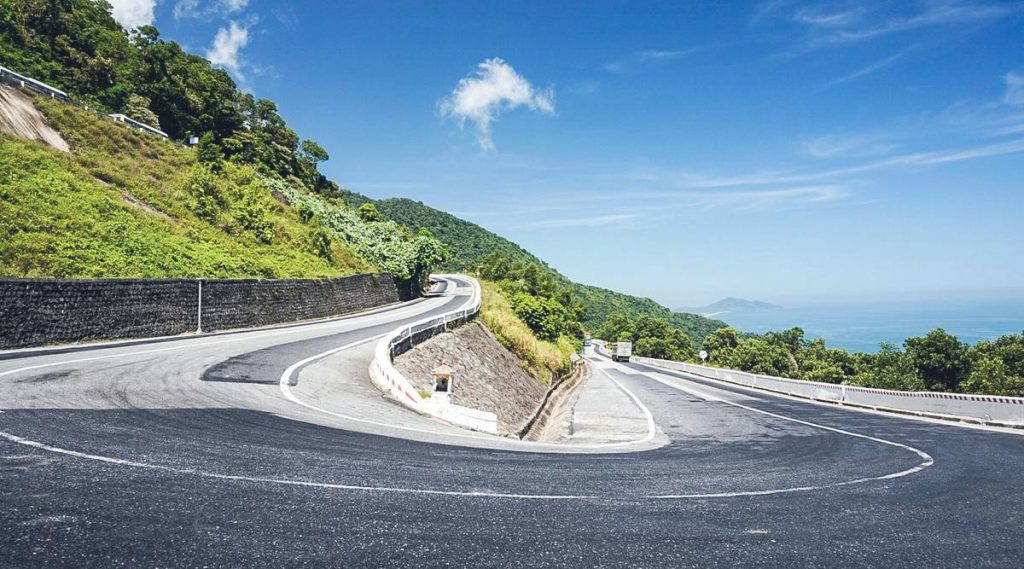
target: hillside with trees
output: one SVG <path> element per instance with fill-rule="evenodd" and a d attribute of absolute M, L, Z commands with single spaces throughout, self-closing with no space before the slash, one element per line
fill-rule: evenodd
<path fill-rule="evenodd" d="M 330 156 L 316 141 L 301 140 L 278 113 L 274 103 L 240 91 L 227 73 L 161 37 L 152 25 L 128 33 L 111 17 L 109 4 L 93 0 L 0 0 L 0 63 L 67 91 L 80 107 L 37 96 L 31 102 L 71 148 L 64 152 L 13 136 L 0 134 L 0 203 L 0 275 L 19 277 L 208 277 L 315 278 L 381 270 L 420 282 L 448 257 L 445 246 L 425 232 L 417 234 L 386 218 L 362 216 L 343 201 L 347 194 L 317 170 Z M 101 115 L 117 111 L 163 130 L 177 141 L 196 134 L 201 140 L 194 150 L 117 124 Z"/>
<path fill-rule="evenodd" d="M 405 199 L 388 199 L 377 202 L 377 207 L 388 217 L 414 231 L 424 228 L 448 246 L 452 254 L 447 267 L 456 270 L 475 270 L 485 266 L 503 265 L 509 270 L 525 271 L 526 267 L 562 288 L 580 308 L 578 319 L 583 327 L 590 330 L 598 330 L 612 314 L 616 314 L 630 318 L 645 316 L 666 321 L 671 327 L 684 333 L 698 343 L 711 331 L 725 326 L 725 323 L 692 314 L 676 313 L 648 298 L 632 296 L 597 287 L 573 282 L 532 254 L 514 243 L 482 227 L 416 201 Z"/>

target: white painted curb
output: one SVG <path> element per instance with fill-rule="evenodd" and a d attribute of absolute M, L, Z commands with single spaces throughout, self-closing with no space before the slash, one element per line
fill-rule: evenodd
<path fill-rule="evenodd" d="M 419 413 L 431 416 L 460 427 L 497 435 L 497 414 L 452 404 L 445 398 L 424 398 L 408 379 L 394 367 L 392 357 L 394 346 L 423 331 L 447 326 L 451 322 L 476 314 L 481 307 L 481 288 L 476 279 L 463 275 L 450 275 L 444 274 L 432 276 L 449 281 L 449 290 L 456 290 L 454 278 L 470 282 L 472 289 L 471 300 L 460 309 L 402 326 L 385 335 L 376 345 L 374 357 L 369 367 L 369 375 L 375 386 L 401 404 Z"/>

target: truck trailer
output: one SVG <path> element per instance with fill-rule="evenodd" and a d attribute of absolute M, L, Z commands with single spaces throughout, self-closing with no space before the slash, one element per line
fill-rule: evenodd
<path fill-rule="evenodd" d="M 612 354 L 612 360 L 618 362 L 629 362 L 632 352 L 632 343 L 628 341 L 619 341 L 614 343 Z"/>

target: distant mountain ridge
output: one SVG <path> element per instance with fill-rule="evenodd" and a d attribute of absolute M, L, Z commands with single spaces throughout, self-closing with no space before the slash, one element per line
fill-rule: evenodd
<path fill-rule="evenodd" d="M 675 312 L 695 314 L 707 317 L 728 313 L 745 313 L 779 309 L 783 307 L 766 302 L 732 297 L 728 297 L 706 306 L 694 307 L 685 307 L 676 309 Z"/>

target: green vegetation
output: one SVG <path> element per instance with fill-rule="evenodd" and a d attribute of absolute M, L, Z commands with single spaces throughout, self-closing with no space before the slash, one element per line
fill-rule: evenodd
<path fill-rule="evenodd" d="M 631 341 L 633 345 L 633 354 L 640 356 L 681 361 L 691 361 L 695 355 L 694 345 L 689 336 L 673 326 L 666 320 L 644 315 L 632 318 L 621 313 L 612 313 L 596 332 L 597 337 L 610 341 Z"/>
<path fill-rule="evenodd" d="M 272 196 L 267 181 L 253 166 L 228 162 L 219 176 L 197 162 L 191 150 L 126 128 L 59 102 L 39 98 L 36 102 L 51 123 L 74 148 L 68 155 L 37 144 L 0 134 L 0 276 L 29 277 L 330 277 L 374 270 L 372 265 L 359 258 L 342 240 L 315 243 L 296 211 Z"/>
<path fill-rule="evenodd" d="M 169 133 L 174 140 L 200 133 L 200 144 L 193 150 L 128 129 L 69 105 L 37 96 L 35 103 L 73 148 L 70 156 L 0 135 L 0 218 L 4 240 L 0 244 L 0 275 L 48 277 L 326 277 L 381 270 L 419 282 L 448 257 L 446 247 L 427 233 L 415 234 L 381 216 L 358 215 L 340 200 L 351 195 L 320 174 L 317 167 L 330 155 L 315 141 L 301 141 L 278 113 L 275 103 L 240 92 L 227 74 L 204 59 L 184 52 L 176 43 L 162 41 L 152 25 L 128 33 L 109 15 L 110 4 L 93 0 L 0 0 L 0 62 L 68 91 L 75 99 L 105 111 L 119 111 Z"/>
<path fill-rule="evenodd" d="M 337 199 L 312 193 L 295 178 L 288 181 L 270 176 L 256 166 L 224 159 L 208 136 L 196 151 L 138 132 L 60 102 L 38 97 L 34 102 L 73 148 L 69 155 L 38 144 L 0 134 L 0 220 L 3 228 L 0 243 L 0 275 L 22 277 L 202 277 L 319 278 L 382 270 L 420 282 L 448 256 L 444 246 L 427 234 L 414 235 L 392 221 L 367 222 Z"/>
<path fill-rule="evenodd" d="M 534 264 L 550 272 L 555 272 L 542 261 L 516 244 L 473 223 L 460 219 L 450 214 L 430 207 L 420 202 L 402 198 L 393 198 L 376 202 L 376 207 L 389 218 L 414 230 L 425 228 L 452 249 L 452 256 L 445 268 L 452 270 L 467 270 L 471 272 L 484 263 L 490 255 L 497 254 L 504 258 L 510 263 Z"/>
<path fill-rule="evenodd" d="M 389 218 L 413 230 L 425 228 L 450 248 L 452 254 L 446 265 L 448 269 L 473 271 L 495 263 L 495 259 L 501 258 L 506 266 L 532 267 L 531 271 L 546 275 L 545 279 L 571 297 L 580 311 L 576 316 L 583 327 L 592 330 L 598 330 L 614 312 L 633 319 L 643 316 L 664 320 L 673 328 L 686 334 L 695 342 L 699 342 L 714 329 L 726 326 L 723 322 L 691 314 L 675 313 L 650 299 L 632 296 L 573 282 L 518 245 L 477 225 L 409 199 L 388 199 L 376 202 L 377 209 Z"/>
<path fill-rule="evenodd" d="M 184 51 L 178 43 L 161 40 L 155 26 L 143 26 L 129 34 L 111 16 L 108 2 L 91 0 L 0 0 L 0 61 L 15 70 L 65 90 L 76 99 L 106 112 L 121 112 L 166 131 L 173 139 L 182 140 L 191 134 L 209 134 L 228 158 L 237 163 L 253 165 L 263 174 L 286 179 L 294 178 L 315 191 L 340 196 L 344 192 L 318 172 L 317 165 L 328 159 L 327 153 L 314 141 L 303 141 L 287 126 L 274 103 L 239 91 L 229 75 L 203 58 Z"/>
<path fill-rule="evenodd" d="M 578 348 L 568 337 L 562 336 L 553 342 L 541 340 L 516 312 L 501 286 L 494 282 L 481 281 L 483 292 L 480 319 L 495 336 L 501 344 L 517 356 L 522 361 L 527 372 L 546 383 L 569 372 L 571 368 L 571 355 Z"/>
<path fill-rule="evenodd" d="M 727 326 L 724 322 L 692 314 L 674 312 L 650 299 L 628 295 L 592 286 L 573 283 L 573 293 L 586 310 L 583 320 L 584 327 L 594 330 L 599 329 L 614 313 L 632 319 L 648 317 L 666 321 L 674 328 L 688 335 L 695 343 L 699 343 L 713 330 Z"/>
<path fill-rule="evenodd" d="M 851 353 L 842 349 L 828 348 L 823 339 L 805 340 L 803 329 L 795 328 L 781 332 L 770 332 L 762 336 L 744 336 L 731 327 L 715 330 L 705 340 L 702 347 L 709 353 L 708 364 L 755 373 L 830 383 L 899 390 L 919 391 L 923 390 L 1015 396 L 1024 396 L 1024 334 L 1006 335 L 992 341 L 983 341 L 971 347 L 942 329 L 935 329 L 924 336 L 907 338 L 902 348 L 884 343 L 878 353 Z"/>
<path fill-rule="evenodd" d="M 374 210 L 372 204 L 366 204 L 356 212 L 342 203 L 307 192 L 301 191 L 279 180 L 272 180 L 271 187 L 285 197 L 296 209 L 302 218 L 328 231 L 334 236 L 351 245 L 362 258 L 403 279 L 413 279 L 421 285 L 425 284 L 431 270 L 445 261 L 449 255 L 447 248 L 425 231 L 414 237 L 395 222 L 386 219 Z"/>

